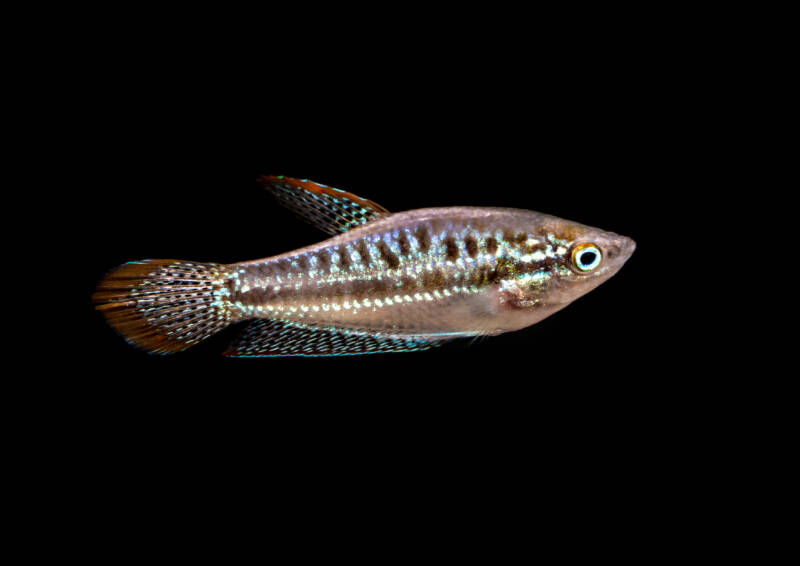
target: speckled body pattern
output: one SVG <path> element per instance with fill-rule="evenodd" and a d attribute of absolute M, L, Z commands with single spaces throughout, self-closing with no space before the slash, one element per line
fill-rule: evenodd
<path fill-rule="evenodd" d="M 427 349 L 451 338 L 495 334 L 524 328 L 552 314 L 614 275 L 636 249 L 630 238 L 536 212 L 502 208 L 447 207 L 392 213 L 375 203 L 349 193 L 307 181 L 280 177 L 265 177 L 261 180 L 273 196 L 297 215 L 334 236 L 318 244 L 265 259 L 225 265 L 174 260 L 145 260 L 122 265 L 101 281 L 93 298 L 111 325 L 133 344 L 154 353 L 169 353 L 189 347 L 237 321 L 253 320 L 226 354 L 235 356 L 336 355 Z"/>
<path fill-rule="evenodd" d="M 317 325 L 330 325 L 368 331 L 424 337 L 451 337 L 493 334 L 528 326 L 567 303 L 547 299 L 564 299 L 559 291 L 567 281 L 581 277 L 565 265 L 572 242 L 593 229 L 542 214 L 512 209 L 454 207 L 417 210 L 389 215 L 318 244 L 272 258 L 233 265 L 228 282 L 234 313 L 241 318 L 272 318 Z M 607 254 L 613 256 L 624 251 L 621 246 L 612 246 Z"/>

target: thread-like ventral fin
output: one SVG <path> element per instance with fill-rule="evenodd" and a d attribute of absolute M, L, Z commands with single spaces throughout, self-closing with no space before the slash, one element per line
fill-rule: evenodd
<path fill-rule="evenodd" d="M 122 265 L 101 280 L 92 298 L 110 325 L 132 344 L 153 353 L 172 353 L 192 346 L 227 326 L 231 320 L 227 288 L 225 284 L 226 270 L 223 265 L 175 260 L 143 260 Z"/>
<path fill-rule="evenodd" d="M 329 234 L 339 234 L 366 223 L 384 214 L 388 214 L 387 210 L 378 204 L 350 193 L 306 180 L 302 180 L 281 176 L 263 176 L 258 180 L 280 203 L 302 219 Z"/>
<path fill-rule="evenodd" d="M 339 328 L 315 326 L 271 319 L 259 319 L 248 324 L 224 355 L 235 357 L 302 356 L 312 357 L 368 354 L 373 353 L 404 352 L 424 350 L 440 345 L 443 341 L 395 336 L 378 336 L 357 331 Z"/>

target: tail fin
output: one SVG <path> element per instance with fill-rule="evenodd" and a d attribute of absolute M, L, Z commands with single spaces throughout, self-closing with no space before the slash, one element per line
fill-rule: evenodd
<path fill-rule="evenodd" d="M 232 319 L 228 290 L 225 284 L 227 269 L 224 265 L 173 260 L 145 260 L 125 264 L 110 273 L 99 283 L 93 299 L 97 309 L 103 312 L 109 324 L 131 343 L 150 352 L 164 354 L 180 351 L 197 343 L 226 327 Z"/>

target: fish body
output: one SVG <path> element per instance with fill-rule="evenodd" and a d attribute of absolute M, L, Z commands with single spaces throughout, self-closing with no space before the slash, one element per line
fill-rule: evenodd
<path fill-rule="evenodd" d="M 504 208 L 453 207 L 420 209 L 392 214 L 375 203 L 330 187 L 283 177 L 263 177 L 262 182 L 277 199 L 301 217 L 335 235 L 317 244 L 261 260 L 224 265 L 153 259 L 124 265 L 101 281 L 94 299 L 111 324 L 133 343 L 150 351 L 165 353 L 183 349 L 237 321 L 252 321 L 226 354 L 236 356 L 300 355 L 332 355 L 425 349 L 457 337 L 494 335 L 527 327 L 552 314 L 614 275 L 636 249 L 630 238 L 537 212 Z"/>

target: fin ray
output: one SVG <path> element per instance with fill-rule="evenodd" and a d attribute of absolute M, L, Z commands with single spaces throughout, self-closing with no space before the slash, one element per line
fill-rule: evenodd
<path fill-rule="evenodd" d="M 352 355 L 378 353 L 418 351 L 432 348 L 440 345 L 444 341 L 400 336 L 383 336 L 342 328 L 315 326 L 273 319 L 259 319 L 248 324 L 224 355 L 234 357 L 302 356 L 310 357 Z"/>
<path fill-rule="evenodd" d="M 389 212 L 378 204 L 350 193 L 306 180 L 302 180 L 281 176 L 262 176 L 259 181 L 277 201 L 303 220 L 332 235 L 339 234 L 366 223 Z"/>
<path fill-rule="evenodd" d="M 224 285 L 225 267 L 217 264 L 170 260 L 145 260 L 122 265 L 101 280 L 92 298 L 97 310 L 101 311 L 110 325 L 129 342 L 152 353 L 170 353 L 185 349 L 201 341 L 228 325 L 232 317 L 225 298 L 227 290 Z"/>

